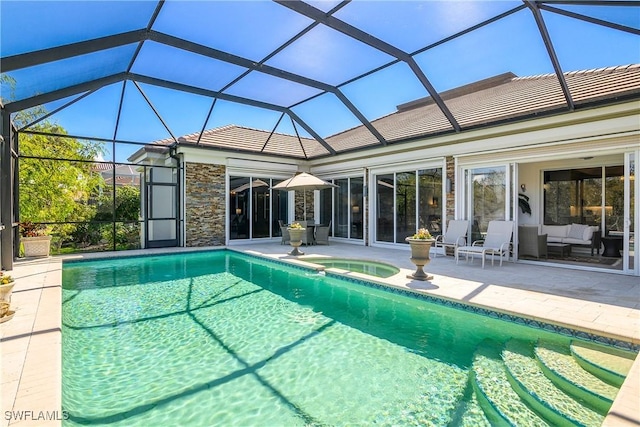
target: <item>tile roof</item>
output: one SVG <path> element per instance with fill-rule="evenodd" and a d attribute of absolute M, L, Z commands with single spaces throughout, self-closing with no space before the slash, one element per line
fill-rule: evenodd
<path fill-rule="evenodd" d="M 506 73 L 441 93 L 442 98 L 463 130 L 480 126 L 557 111 L 569 111 L 556 74 L 548 74 L 524 77 L 518 77 L 511 73 Z M 298 158 L 311 158 L 329 155 L 328 151 L 319 143 L 313 139 L 293 136 L 233 125 L 229 125 L 204 131 L 199 146 L 246 152 L 253 152 Z M 576 108 L 586 105 L 604 101 L 613 102 L 623 97 L 640 97 L 640 64 L 570 72 L 564 74 Z M 431 98 L 427 97 L 398 106 L 398 111 L 370 122 L 388 142 L 397 142 L 411 138 L 432 136 L 453 131 L 452 125 Z M 339 153 L 379 145 L 379 141 L 362 125 L 325 138 L 326 142 Z M 178 138 L 180 144 L 196 144 L 198 137 L 198 132 Z M 173 140 L 161 140 L 153 144 L 170 144 Z"/>

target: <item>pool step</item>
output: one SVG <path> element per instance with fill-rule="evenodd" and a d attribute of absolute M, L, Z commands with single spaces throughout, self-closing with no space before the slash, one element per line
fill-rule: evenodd
<path fill-rule="evenodd" d="M 477 399 L 473 393 L 472 395 L 472 401 L 467 404 L 464 412 L 456 423 L 450 425 L 458 427 L 492 427 L 493 425 L 486 416 Z"/>
<path fill-rule="evenodd" d="M 602 346 L 595 344 L 572 341 L 570 345 L 570 350 L 577 362 L 584 369 L 606 382 L 620 388 L 629 371 L 635 359 L 635 354 Z"/>
<path fill-rule="evenodd" d="M 498 346 L 487 343 L 479 346 L 475 353 L 471 373 L 471 380 L 479 403 L 493 426 L 549 426 L 546 422 L 528 407 L 511 386 L 500 353 Z"/>
<path fill-rule="evenodd" d="M 492 427 L 493 425 L 486 416 L 484 411 L 479 403 L 471 383 L 469 383 L 464 395 L 464 399 L 458 402 L 458 405 L 455 412 L 447 425 L 450 427 Z"/>
<path fill-rule="evenodd" d="M 548 342 L 539 341 L 535 349 L 535 354 L 544 373 L 558 388 L 595 410 L 604 415 L 608 412 L 620 388 L 609 384 L 582 368 L 572 354 L 568 347 Z"/>
<path fill-rule="evenodd" d="M 510 384 L 523 401 L 550 423 L 555 426 L 571 425 L 584 426 L 601 426 L 605 417 L 583 405 L 559 389 L 545 374 L 535 358 L 532 345 L 516 340 L 509 340 L 502 352 L 502 359 L 506 367 L 506 373 Z"/>

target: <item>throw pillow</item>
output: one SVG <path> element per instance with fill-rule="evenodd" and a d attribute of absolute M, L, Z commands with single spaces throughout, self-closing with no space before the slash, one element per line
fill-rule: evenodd
<path fill-rule="evenodd" d="M 592 239 L 593 235 L 598 229 L 598 227 L 596 226 L 588 226 L 584 231 L 583 237 L 582 239 L 586 241 L 588 241 Z"/>
<path fill-rule="evenodd" d="M 582 240 L 585 233 L 585 230 L 589 228 L 589 226 L 580 224 L 571 224 L 568 235 L 567 237 Z"/>

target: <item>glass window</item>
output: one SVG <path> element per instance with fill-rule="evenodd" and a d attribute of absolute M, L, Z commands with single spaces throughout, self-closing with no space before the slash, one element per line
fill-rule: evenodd
<path fill-rule="evenodd" d="M 619 166 L 605 167 L 605 204 L 604 208 L 605 216 L 605 228 L 607 232 L 612 231 L 624 232 L 624 166 Z"/>
<path fill-rule="evenodd" d="M 574 223 L 600 225 L 602 218 L 602 167 L 565 170 L 544 171 L 544 223 L 561 225 Z"/>
<path fill-rule="evenodd" d="M 276 190 L 271 191 L 272 212 L 272 236 L 280 236 L 282 235 L 279 222 L 281 220 L 283 224 L 288 224 L 288 192 Z M 280 182 L 280 181 L 272 180 L 272 186 Z"/>
<path fill-rule="evenodd" d="M 386 174 L 376 176 L 376 222 L 376 241 L 385 242 L 393 242 L 394 236 L 394 178 L 393 174 Z"/>
<path fill-rule="evenodd" d="M 396 173 L 396 209 L 397 214 L 396 221 L 396 228 L 397 232 L 395 241 L 398 243 L 405 243 L 405 238 L 415 233 L 416 229 L 416 176 L 415 172 Z"/>
<path fill-rule="evenodd" d="M 442 168 L 433 168 L 433 169 L 418 170 L 418 192 L 419 208 L 418 212 L 419 218 L 419 228 L 427 228 L 434 236 L 442 234 L 442 205 L 444 202 L 442 195 Z"/>
<path fill-rule="evenodd" d="M 472 220 L 472 241 L 481 239 L 482 233 L 486 232 L 489 222 L 493 220 L 505 220 L 506 198 L 506 167 L 490 167 L 486 168 L 473 169 L 470 174 L 472 187 L 473 187 L 471 204 L 472 208 L 471 216 Z"/>
<path fill-rule="evenodd" d="M 335 231 L 334 235 L 337 237 L 343 237 L 347 239 L 349 231 L 349 179 L 336 179 L 335 184 L 339 186 L 336 188 L 335 209 L 335 219 L 336 223 L 334 227 Z"/>
<path fill-rule="evenodd" d="M 351 233 L 350 237 L 353 239 L 363 239 L 363 178 L 350 178 L 351 195 L 351 199 L 350 203 L 351 207 Z"/>
<path fill-rule="evenodd" d="M 229 215 L 230 227 L 230 239 L 249 239 L 249 221 L 248 221 L 250 193 L 250 179 L 246 177 L 231 177 L 230 180 Z"/>
<path fill-rule="evenodd" d="M 254 178 L 251 183 L 252 203 L 252 238 L 261 238 L 270 237 L 270 222 L 271 208 L 269 184 L 270 180 L 269 178 Z"/>
<path fill-rule="evenodd" d="M 332 204 L 333 189 L 329 188 L 328 189 L 320 190 L 320 223 L 327 225 L 332 221 L 333 217 L 332 218 L 333 202 Z M 328 231 L 332 234 L 332 228 Z"/>

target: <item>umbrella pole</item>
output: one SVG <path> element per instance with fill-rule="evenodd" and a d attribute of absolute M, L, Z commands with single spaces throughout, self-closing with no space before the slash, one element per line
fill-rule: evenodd
<path fill-rule="evenodd" d="M 303 217 L 303 221 L 305 221 L 307 220 L 306 215 L 306 189 L 304 189 L 303 192 L 303 212 L 304 210 Z"/>

